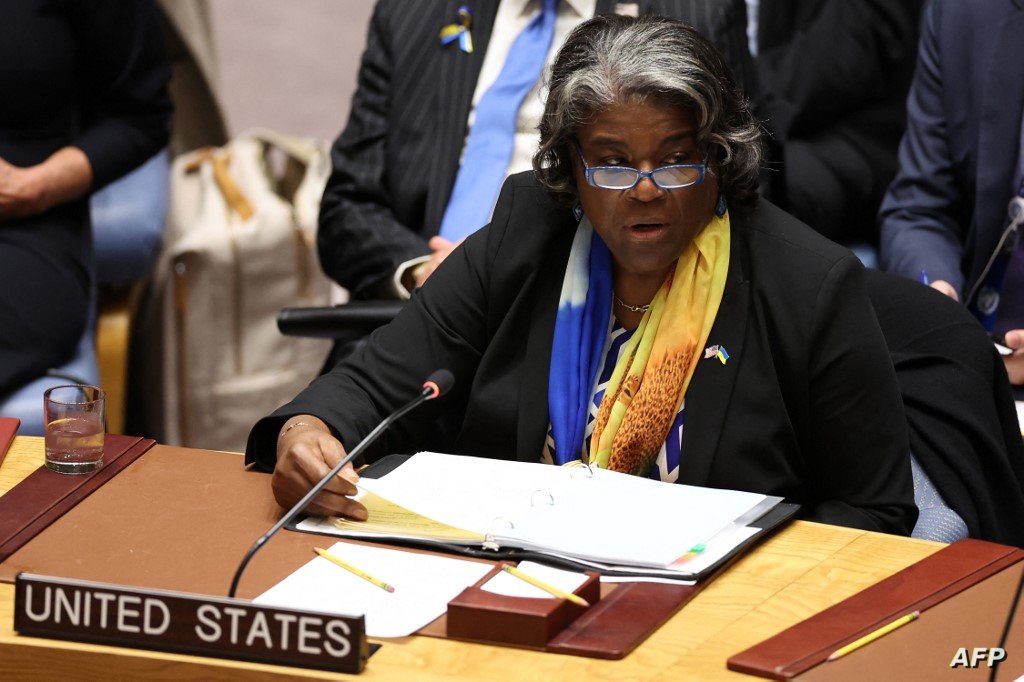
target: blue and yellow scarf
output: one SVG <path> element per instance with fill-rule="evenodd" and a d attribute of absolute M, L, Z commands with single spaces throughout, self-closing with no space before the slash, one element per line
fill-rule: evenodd
<path fill-rule="evenodd" d="M 589 463 L 605 468 L 642 475 L 657 455 L 680 406 L 721 303 L 729 263 L 730 231 L 728 213 L 714 217 L 679 257 L 675 268 L 654 298 L 616 366 L 599 411 L 588 454 Z M 612 255 L 585 216 L 576 231 L 565 273 L 555 325 L 549 381 L 549 412 L 558 464 L 576 460 L 582 451 L 589 403 L 602 354 L 612 308 Z"/>

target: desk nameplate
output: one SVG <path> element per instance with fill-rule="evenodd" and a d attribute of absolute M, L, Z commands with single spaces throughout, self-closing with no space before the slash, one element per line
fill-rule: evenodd
<path fill-rule="evenodd" d="M 155 589 L 139 589 L 103 583 L 20 573 L 15 578 L 14 629 L 22 635 L 155 650 L 352 673 L 362 672 L 369 655 L 364 616 L 349 616 L 258 606 L 247 601 Z"/>

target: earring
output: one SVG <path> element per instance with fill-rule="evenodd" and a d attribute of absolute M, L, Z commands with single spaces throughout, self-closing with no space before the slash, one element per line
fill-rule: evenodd
<path fill-rule="evenodd" d="M 715 212 L 718 217 L 724 216 L 728 209 L 726 200 L 724 196 L 720 194 L 715 208 Z"/>
<path fill-rule="evenodd" d="M 579 202 L 576 202 L 572 209 L 574 216 L 577 221 L 581 220 L 584 212 L 582 206 Z"/>

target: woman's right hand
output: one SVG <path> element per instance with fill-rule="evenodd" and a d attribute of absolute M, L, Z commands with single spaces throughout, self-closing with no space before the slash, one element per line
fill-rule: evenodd
<path fill-rule="evenodd" d="M 277 461 L 272 479 L 272 488 L 278 504 L 285 508 L 290 508 L 331 470 L 346 454 L 344 447 L 332 434 L 324 422 L 318 418 L 310 415 L 300 415 L 291 418 L 284 424 L 278 438 L 277 451 Z M 348 497 L 356 493 L 355 483 L 360 479 L 350 462 L 341 471 L 306 508 L 309 513 L 319 515 L 345 516 L 356 520 L 367 520 L 367 509 L 361 504 Z"/>
<path fill-rule="evenodd" d="M 0 158 L 0 221 L 25 217 L 40 213 L 43 209 L 43 190 L 42 186 L 33 170 L 17 167 Z"/>
<path fill-rule="evenodd" d="M 29 217 L 40 214 L 58 204 L 77 199 L 85 195 L 93 181 L 92 168 L 84 152 L 77 148 L 69 146 L 60 149 L 40 164 L 24 168 L 16 166 L 0 157 L 0 221 Z"/>

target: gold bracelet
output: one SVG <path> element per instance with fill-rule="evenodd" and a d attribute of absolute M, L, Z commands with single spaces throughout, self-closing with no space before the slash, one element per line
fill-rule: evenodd
<path fill-rule="evenodd" d="M 313 427 L 314 425 L 310 423 L 301 421 L 298 421 L 293 423 L 288 426 L 281 432 L 280 437 L 282 437 L 290 431 L 295 428 L 300 426 L 304 426 Z"/>

